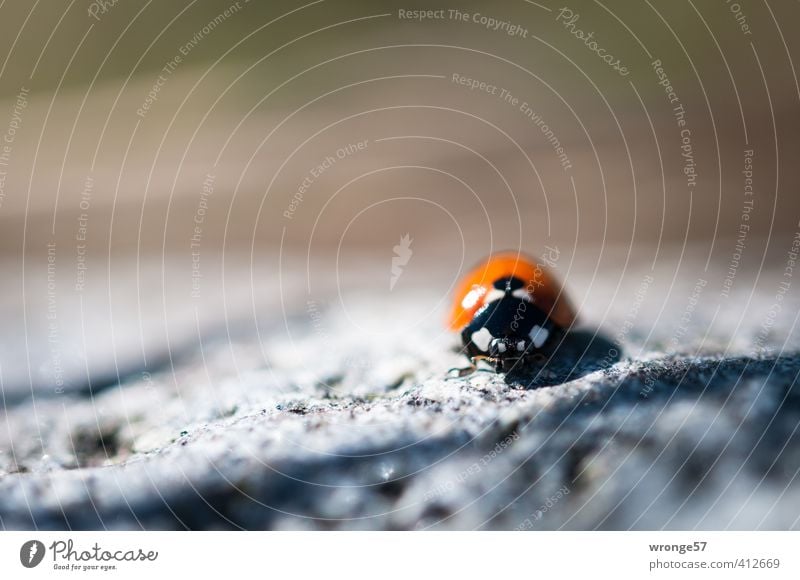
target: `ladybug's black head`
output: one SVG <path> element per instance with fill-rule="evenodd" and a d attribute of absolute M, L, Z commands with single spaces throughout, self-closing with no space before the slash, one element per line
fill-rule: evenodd
<path fill-rule="evenodd" d="M 472 359 L 483 358 L 494 361 L 499 368 L 506 368 L 510 362 L 526 358 L 538 352 L 548 341 L 555 328 L 545 312 L 541 311 L 535 304 L 532 296 L 528 293 L 522 280 L 514 277 L 496 280 L 492 291 L 486 296 L 487 302 L 475 315 L 462 331 L 462 339 L 466 354 Z"/>

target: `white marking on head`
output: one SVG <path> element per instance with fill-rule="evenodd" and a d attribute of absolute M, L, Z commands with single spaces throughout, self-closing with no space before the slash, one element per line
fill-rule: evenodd
<path fill-rule="evenodd" d="M 530 338 L 532 339 L 533 343 L 536 348 L 540 348 L 544 344 L 547 339 L 549 335 L 549 331 L 537 325 L 533 327 L 529 334 Z"/>
<path fill-rule="evenodd" d="M 520 352 L 525 350 L 525 342 L 523 341 L 519 341 L 516 343 L 516 347 L 517 351 L 521 351 Z"/>
<path fill-rule="evenodd" d="M 483 327 L 477 331 L 472 333 L 471 337 L 471 341 L 482 351 L 487 352 L 490 343 L 494 337 L 487 328 Z"/>
<path fill-rule="evenodd" d="M 528 302 L 534 302 L 532 297 L 525 288 L 520 288 L 512 291 L 512 296 L 524 300 Z"/>
<path fill-rule="evenodd" d="M 505 296 L 505 291 L 494 288 L 486 294 L 485 301 L 486 304 L 493 302 L 502 298 Z"/>
<path fill-rule="evenodd" d="M 491 344 L 496 345 L 496 346 L 499 353 L 505 353 L 507 349 L 506 343 L 503 341 L 498 339 L 494 339 Z"/>

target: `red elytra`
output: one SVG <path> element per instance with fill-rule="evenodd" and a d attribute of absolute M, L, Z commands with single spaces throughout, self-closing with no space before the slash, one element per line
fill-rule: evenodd
<path fill-rule="evenodd" d="M 485 297 L 492 290 L 494 282 L 504 278 L 515 277 L 523 281 L 527 292 L 531 295 L 536 305 L 560 328 L 569 328 L 576 319 L 576 312 L 566 296 L 562 286 L 548 268 L 525 255 L 515 251 L 505 251 L 493 254 L 479 264 L 465 275 L 457 286 L 451 311 L 448 320 L 448 325 L 452 330 L 457 331 L 468 325 L 475 315 L 485 304 Z"/>

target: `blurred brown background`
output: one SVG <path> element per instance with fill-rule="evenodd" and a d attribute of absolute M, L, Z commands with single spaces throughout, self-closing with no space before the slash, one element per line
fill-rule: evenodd
<path fill-rule="evenodd" d="M 793 231 L 797 225 L 798 90 L 790 59 L 797 53 L 790 25 L 798 21 L 798 3 L 739 4 L 750 34 L 745 34 L 727 3 L 571 3 L 577 25 L 632 71 L 620 76 L 557 21 L 559 6 L 523 2 L 438 4 L 381 2 L 239 3 L 237 9 L 232 2 L 165 3 L 121 1 L 101 12 L 89 2 L 5 3 L 2 9 L 2 109 L 9 117 L 21 86 L 30 91 L 22 129 L 15 139 L 0 215 L 3 252 L 17 255 L 27 219 L 27 242 L 73 239 L 87 177 L 93 180 L 90 215 L 92 260 L 108 247 L 156 251 L 185 248 L 206 173 L 216 176 L 203 236 L 205 246 L 275 244 L 282 238 L 305 247 L 314 226 L 314 252 L 344 239 L 348 244 L 390 244 L 405 230 L 413 231 L 418 246 L 460 245 L 458 223 L 468 244 L 486 245 L 491 237 L 498 246 L 537 245 L 546 240 L 585 249 L 604 241 L 626 245 L 736 237 L 741 216 L 743 149 L 754 149 L 755 192 L 751 236 Z M 683 178 L 680 135 L 666 95 L 650 63 L 660 58 L 686 113 L 699 180 L 691 196 Z M 452 83 L 454 73 L 506 89 L 541 115 L 563 147 L 573 169 L 565 172 L 543 133 L 515 107 L 496 97 Z M 417 22 L 397 17 L 399 9 L 445 9 L 451 6 L 525 28 L 527 39 L 449 18 Z M 316 180 L 290 222 L 282 214 L 308 171 L 340 147 L 367 139 L 367 149 L 338 163 Z M 166 78 L 145 118 L 136 114 L 161 73 Z M 177 55 L 183 58 L 172 73 L 161 70 Z"/>

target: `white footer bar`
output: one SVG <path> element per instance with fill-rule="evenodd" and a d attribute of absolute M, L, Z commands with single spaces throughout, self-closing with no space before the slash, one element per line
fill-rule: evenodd
<path fill-rule="evenodd" d="M 316 578 L 380 579 L 449 578 L 513 578 L 518 577 L 567 578 L 600 573 L 611 578 L 800 578 L 800 532 L 373 532 L 1 532 L 0 537 L 0 575 L 4 578 L 68 577 L 129 578 L 165 577 L 169 574 L 203 573 L 203 578 L 243 578 L 259 572 L 269 578 Z"/>

